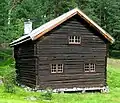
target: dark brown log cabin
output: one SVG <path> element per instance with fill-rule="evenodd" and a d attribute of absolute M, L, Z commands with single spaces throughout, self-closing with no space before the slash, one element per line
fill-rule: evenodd
<path fill-rule="evenodd" d="M 21 84 L 23 84 L 32 87 L 37 87 L 40 89 L 45 89 L 49 87 L 55 90 L 64 90 L 62 91 L 69 90 L 67 91 L 76 90 L 87 90 L 99 89 L 103 90 L 104 88 L 106 89 L 107 84 L 106 79 L 107 81 L 106 65 L 107 67 L 107 56 L 108 44 L 114 42 L 114 39 L 106 32 L 99 26 L 89 18 L 81 11 L 80 10 L 76 8 L 72 10 L 45 24 L 34 30 L 30 33 L 10 43 L 11 46 L 14 46 L 14 55 L 16 63 L 16 65 L 17 81 Z"/>

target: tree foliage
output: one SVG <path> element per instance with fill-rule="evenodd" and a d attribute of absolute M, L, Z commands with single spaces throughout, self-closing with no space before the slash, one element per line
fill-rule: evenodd
<path fill-rule="evenodd" d="M 70 1 L 66 0 L 0 0 L 1 3 L 0 4 L 1 8 L 0 13 L 0 43 L 4 43 L 6 42 L 8 43 L 15 39 L 19 37 L 23 34 L 23 24 L 24 20 L 29 19 L 31 19 L 34 23 L 33 22 L 33 27 L 35 28 L 54 18 L 55 18 L 64 13 L 76 7 L 80 8 L 82 10 L 92 19 L 108 32 L 114 37 L 116 41 L 111 47 L 111 49 L 115 49 L 120 50 L 120 7 L 120 1 L 118 0 L 68 0 Z"/>

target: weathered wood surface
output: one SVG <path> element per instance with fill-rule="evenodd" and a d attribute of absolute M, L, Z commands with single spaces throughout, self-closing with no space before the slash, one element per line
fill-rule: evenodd
<path fill-rule="evenodd" d="M 79 19 L 79 21 L 77 16 L 75 17 L 70 19 L 50 32 L 45 35 L 36 42 L 37 44 L 38 65 L 38 75 L 39 73 L 38 79 L 38 83 L 41 89 L 42 88 L 50 87 L 53 88 L 63 88 L 82 87 L 99 87 L 104 86 L 106 85 L 105 76 L 105 69 L 106 63 L 105 59 L 106 55 L 106 46 L 107 40 L 104 39 L 97 31 L 93 30 L 93 28 L 81 19 Z M 51 74 L 50 71 L 50 64 L 52 64 L 53 63 L 60 63 L 64 64 L 64 70 L 63 74 Z M 70 45 L 68 42 L 68 36 L 70 36 L 71 35 L 76 35 L 81 37 L 81 44 L 79 45 Z M 84 63 L 95 63 L 96 65 L 96 72 L 94 73 L 85 73 L 84 70 Z"/>
<path fill-rule="evenodd" d="M 17 79 L 19 82 L 32 87 L 39 86 L 41 90 L 42 89 L 49 87 L 56 89 L 59 88 L 71 88 L 75 87 L 79 88 L 90 87 L 101 87 L 106 86 L 106 69 L 107 45 L 108 41 L 103 37 L 88 24 L 82 19 L 78 18 L 78 16 L 74 16 L 56 28 L 46 34 L 34 42 L 29 41 L 25 43 L 19 45 L 15 47 L 15 51 L 14 49 L 15 54 L 17 73 Z M 63 64 L 64 68 L 64 69 L 62 74 L 50 74 L 51 71 L 50 64 L 54 63 Z M 68 37 L 72 35 L 81 36 L 81 44 L 76 45 L 72 44 L 71 46 L 68 41 Z M 91 73 L 85 73 L 84 70 L 84 64 L 86 63 L 95 63 L 96 71 L 97 72 Z"/>
<path fill-rule="evenodd" d="M 15 47 L 14 50 L 15 54 L 14 56 L 16 61 L 16 65 L 17 79 L 18 83 L 33 87 L 37 86 L 36 85 L 36 57 L 34 55 L 35 50 L 34 45 L 31 41 L 27 41 L 29 42 L 26 42 Z"/>

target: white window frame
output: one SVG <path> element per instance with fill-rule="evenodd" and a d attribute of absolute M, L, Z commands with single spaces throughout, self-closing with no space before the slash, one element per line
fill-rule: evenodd
<path fill-rule="evenodd" d="M 81 37 L 79 36 L 69 36 L 69 44 L 81 44 Z"/>
<path fill-rule="evenodd" d="M 51 64 L 51 73 L 63 73 L 63 64 Z"/>
<path fill-rule="evenodd" d="M 96 70 L 95 66 L 96 67 L 94 63 L 85 63 L 84 66 L 84 72 L 95 72 L 96 71 L 95 68 Z"/>

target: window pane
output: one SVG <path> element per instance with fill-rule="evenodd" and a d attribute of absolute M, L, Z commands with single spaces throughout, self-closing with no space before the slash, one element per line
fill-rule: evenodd
<path fill-rule="evenodd" d="M 95 64 L 92 64 L 91 62 L 90 67 L 90 72 L 95 72 Z"/>
<path fill-rule="evenodd" d="M 52 69 L 51 72 L 52 73 L 56 73 L 56 69 Z"/>
<path fill-rule="evenodd" d="M 58 71 L 56 72 L 61 73 L 63 72 L 63 64 L 58 64 L 58 68 L 57 69 Z"/>
<path fill-rule="evenodd" d="M 56 64 L 52 64 L 51 67 L 51 73 L 56 73 L 57 67 L 57 65 Z"/>
<path fill-rule="evenodd" d="M 69 43 L 76 44 L 80 44 L 81 41 L 79 40 L 81 39 L 80 36 L 70 36 L 69 39 Z"/>
<path fill-rule="evenodd" d="M 84 70 L 85 72 L 89 72 L 89 68 L 85 68 Z"/>
<path fill-rule="evenodd" d="M 89 72 L 89 64 L 84 64 L 84 70 L 85 72 Z"/>
<path fill-rule="evenodd" d="M 71 39 L 71 42 L 74 42 L 74 39 Z"/>
<path fill-rule="evenodd" d="M 87 72 L 95 72 L 95 64 L 91 63 L 87 63 L 85 64 L 84 65 L 84 71 Z"/>
<path fill-rule="evenodd" d="M 95 72 L 95 69 L 90 69 L 90 72 Z"/>
<path fill-rule="evenodd" d="M 70 36 L 69 39 L 70 44 L 71 43 L 74 42 L 74 36 Z"/>
<path fill-rule="evenodd" d="M 63 71 L 63 64 L 52 64 L 51 67 L 51 73 L 62 73 Z"/>
<path fill-rule="evenodd" d="M 85 64 L 84 66 L 85 68 L 89 68 L 89 64 Z"/>
<path fill-rule="evenodd" d="M 76 44 L 78 41 L 78 39 L 75 39 Z"/>

